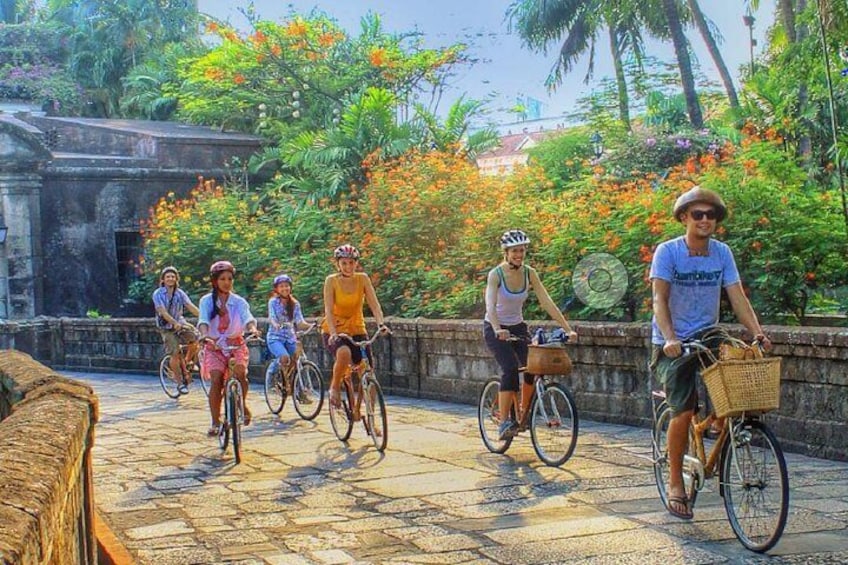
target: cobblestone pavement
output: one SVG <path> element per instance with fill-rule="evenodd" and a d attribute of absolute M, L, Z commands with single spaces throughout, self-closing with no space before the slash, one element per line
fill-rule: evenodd
<path fill-rule="evenodd" d="M 222 454 L 215 439 L 205 437 L 208 421 L 206 399 L 198 385 L 178 401 L 166 398 L 154 377 L 73 373 L 69 375 L 92 384 L 100 397 L 101 416 L 94 449 L 96 501 L 102 517 L 142 564 L 222 563 L 263 564 L 422 563 L 761 563 L 848 563 L 848 465 L 789 454 L 791 505 L 786 533 L 769 557 L 746 552 L 734 537 L 712 481 L 699 496 L 694 522 L 680 522 L 662 510 L 654 485 L 647 430 L 583 421 L 575 456 L 560 469 L 547 467 L 537 459 L 526 434 L 519 436 L 505 456 L 485 451 L 477 430 L 475 409 L 467 406 L 389 396 L 389 448 L 383 456 L 373 450 L 359 425 L 347 445 L 335 440 L 325 408 L 314 422 L 300 421 L 288 403 L 279 418 L 267 412 L 260 387 L 252 386 L 249 401 L 255 421 L 246 429 L 243 462 L 233 466 L 231 449 Z"/>

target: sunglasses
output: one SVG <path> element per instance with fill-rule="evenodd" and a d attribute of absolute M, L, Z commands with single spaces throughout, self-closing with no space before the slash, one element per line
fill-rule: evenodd
<path fill-rule="evenodd" d="M 705 218 L 709 220 L 714 220 L 718 217 L 715 210 L 694 210 L 689 212 L 689 214 L 694 220 L 699 221 Z"/>

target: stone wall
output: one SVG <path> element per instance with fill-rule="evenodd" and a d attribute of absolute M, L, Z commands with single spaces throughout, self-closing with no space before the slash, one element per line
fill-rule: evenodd
<path fill-rule="evenodd" d="M 775 354 L 783 357 L 781 409 L 766 417 L 788 450 L 834 459 L 848 460 L 848 328 L 816 328 L 768 327 Z M 474 404 L 485 380 L 498 373 L 495 362 L 482 341 L 480 321 L 391 320 L 392 339 L 383 339 L 374 344 L 378 370 L 386 389 L 393 394 Z M 580 342 L 568 348 L 574 364 L 573 374 L 561 380 L 574 391 L 582 418 L 641 426 L 651 423 L 647 373 L 649 329 L 645 323 L 624 324 L 575 322 Z M 0 344 L 24 350 L 56 368 L 92 371 L 119 371 L 156 373 L 162 343 L 150 319 L 114 319 L 102 320 L 45 318 L 27 322 L 0 324 Z M 327 371 L 330 360 L 313 334 L 305 342 L 307 353 Z M 251 378 L 261 379 L 262 352 L 256 347 L 252 352 Z"/>
<path fill-rule="evenodd" d="M 94 530 L 94 506 L 91 450 L 97 418 L 97 400 L 91 388 L 61 376 L 19 351 L 0 351 L 0 492 L 4 493 L 0 501 L 0 563 L 28 564 L 97 564 L 97 548 Z"/>

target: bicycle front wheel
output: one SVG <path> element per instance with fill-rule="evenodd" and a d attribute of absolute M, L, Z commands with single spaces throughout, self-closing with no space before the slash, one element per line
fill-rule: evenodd
<path fill-rule="evenodd" d="M 279 414 L 283 408 L 286 398 L 286 388 L 277 362 L 272 359 L 266 365 L 264 375 L 264 394 L 267 405 L 272 414 Z"/>
<path fill-rule="evenodd" d="M 380 385 L 373 372 L 368 372 L 364 378 L 364 399 L 366 410 L 366 430 L 378 451 L 383 452 L 387 446 L 388 424 L 387 415 L 384 397 Z"/>
<path fill-rule="evenodd" d="M 170 365 L 171 355 L 167 354 L 161 360 L 159 368 L 159 379 L 163 390 L 168 397 L 175 399 L 180 396 L 179 385 L 179 379 L 173 372 Z"/>
<path fill-rule="evenodd" d="M 495 378 L 488 381 L 481 392 L 478 404 L 478 426 L 484 445 L 491 453 L 504 454 L 510 446 L 512 441 L 512 436 L 500 441 L 499 436 L 499 428 L 501 421 L 499 402 L 500 380 Z"/>
<path fill-rule="evenodd" d="M 534 449 L 541 460 L 549 466 L 560 466 L 572 456 L 577 442 L 579 423 L 576 405 L 571 392 L 560 384 L 554 383 L 546 385 L 540 401 L 536 396 L 531 409 L 531 437 Z"/>
<path fill-rule="evenodd" d="M 348 440 L 352 432 L 353 422 L 352 423 L 351 403 L 353 399 L 349 383 L 347 380 L 343 380 L 340 395 L 340 402 L 339 406 L 334 406 L 331 402 L 329 411 L 331 426 L 336 436 L 340 441 L 345 442 Z"/>
<path fill-rule="evenodd" d="M 235 385 L 229 385 L 228 390 L 229 416 L 229 425 L 231 429 L 235 463 L 238 464 L 241 462 L 242 428 L 243 416 L 244 412 L 243 407 L 243 400 L 240 387 Z"/>
<path fill-rule="evenodd" d="M 294 377 L 294 381 L 293 392 L 294 396 L 293 401 L 295 409 L 301 418 L 308 421 L 317 417 L 322 407 L 324 399 L 324 386 L 321 372 L 317 365 L 310 361 L 303 361 L 300 369 Z"/>
<path fill-rule="evenodd" d="M 723 451 L 721 477 L 725 508 L 732 528 L 740 542 L 748 549 L 757 552 L 766 552 L 780 540 L 787 520 L 789 489 L 787 468 L 782 450 L 773 433 L 764 423 L 756 420 L 749 420 L 734 426 Z"/>

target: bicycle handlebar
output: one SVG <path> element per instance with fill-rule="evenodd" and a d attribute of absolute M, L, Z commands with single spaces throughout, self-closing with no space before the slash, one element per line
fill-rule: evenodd
<path fill-rule="evenodd" d="M 206 335 L 201 341 L 214 345 L 216 350 L 229 352 L 239 349 L 245 345 L 258 344 L 265 343 L 265 340 L 260 336 L 255 334 L 245 338 L 244 343 L 236 345 L 227 345 L 221 346 L 212 338 Z"/>
<path fill-rule="evenodd" d="M 555 344 L 564 344 L 568 343 L 569 339 L 568 334 L 563 333 L 562 335 L 555 338 L 550 341 L 547 341 L 543 344 L 538 345 Z M 510 333 L 510 334 L 506 341 L 511 341 L 515 342 L 522 341 L 529 343 L 531 343 L 532 339 L 530 336 L 520 336 Z"/>
<path fill-rule="evenodd" d="M 380 327 L 371 337 L 365 340 L 361 341 L 357 341 L 347 334 L 341 333 L 336 335 L 340 338 L 344 337 L 351 341 L 355 346 L 360 347 L 366 347 L 372 344 L 379 337 L 383 335 L 391 335 L 391 331 L 385 326 L 380 326 L 387 329 L 383 332 Z"/>

